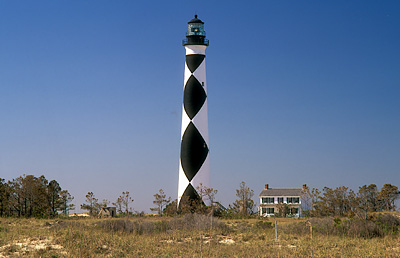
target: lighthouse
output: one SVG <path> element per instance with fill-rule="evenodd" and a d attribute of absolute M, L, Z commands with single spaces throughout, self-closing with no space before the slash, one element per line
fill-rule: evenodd
<path fill-rule="evenodd" d="M 204 187 L 209 187 L 210 176 L 209 167 L 209 147 L 208 126 L 207 103 L 207 85 L 206 78 L 205 51 L 209 43 L 204 28 L 204 22 L 198 19 L 196 14 L 194 18 L 188 22 L 188 29 L 186 37 L 182 43 L 186 51 L 186 58 L 184 76 L 184 85 L 181 136 L 180 162 L 179 171 L 178 196 L 178 209 L 181 205 L 181 200 L 186 199 L 190 204 L 194 201 L 200 203 L 204 203 L 197 191 L 201 183 Z"/>

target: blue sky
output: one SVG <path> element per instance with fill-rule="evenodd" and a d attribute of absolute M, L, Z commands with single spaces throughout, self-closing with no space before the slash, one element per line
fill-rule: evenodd
<path fill-rule="evenodd" d="M 210 45 L 207 51 L 207 72 L 211 174 L 212 186 L 219 191 L 216 198 L 226 205 L 235 201 L 235 190 L 243 180 L 258 194 L 266 183 L 273 187 L 301 187 L 304 183 L 315 188 L 346 186 L 357 190 L 358 186 L 374 183 L 381 187 L 385 182 L 400 186 L 400 63 L 400 3 L 396 1 L 138 1 L 101 1 L 0 1 L 0 177 L 10 180 L 24 174 L 45 175 L 48 180 L 55 179 L 74 196 L 76 205 L 83 203 L 85 194 L 91 190 L 97 198 L 115 201 L 122 191 L 129 191 L 133 194 L 135 210 L 148 212 L 156 192 L 161 188 L 175 199 L 177 194 L 183 80 L 185 53 L 180 41 L 185 37 L 188 22 L 196 12 L 204 22 Z"/>

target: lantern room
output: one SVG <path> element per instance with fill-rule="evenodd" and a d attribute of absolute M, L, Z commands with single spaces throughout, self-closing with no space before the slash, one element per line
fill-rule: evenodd
<path fill-rule="evenodd" d="M 194 19 L 190 20 L 188 23 L 188 31 L 186 37 L 186 39 L 184 39 L 182 44 L 185 46 L 186 45 L 204 45 L 208 46 L 209 45 L 209 41 L 205 38 L 206 34 L 204 28 L 204 22 L 197 18 L 197 15 L 195 15 Z"/>

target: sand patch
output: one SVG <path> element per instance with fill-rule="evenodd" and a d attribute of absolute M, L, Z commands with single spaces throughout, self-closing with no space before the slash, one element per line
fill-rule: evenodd
<path fill-rule="evenodd" d="M 67 252 L 63 251 L 64 247 L 58 244 L 54 243 L 54 240 L 50 238 L 51 239 L 31 239 L 27 238 L 25 239 L 17 240 L 9 244 L 0 247 L 0 257 L 8 257 L 11 255 L 22 255 L 27 253 L 36 251 L 41 250 L 60 250 L 60 253 L 65 254 L 67 254 Z"/>

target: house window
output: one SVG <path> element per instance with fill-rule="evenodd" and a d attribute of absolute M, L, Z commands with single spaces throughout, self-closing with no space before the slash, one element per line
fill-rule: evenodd
<path fill-rule="evenodd" d="M 277 200 L 278 198 L 278 203 L 283 203 L 284 202 L 284 198 L 282 197 L 278 197 Z"/>
<path fill-rule="evenodd" d="M 290 208 L 289 212 L 291 215 L 295 215 L 299 213 L 299 208 Z"/>
<path fill-rule="evenodd" d="M 287 197 L 287 203 L 299 203 L 299 199 L 300 201 L 299 197 Z"/>
<path fill-rule="evenodd" d="M 272 197 L 273 198 L 269 197 L 263 197 L 262 199 L 262 203 L 274 203 L 274 198 Z"/>
<path fill-rule="evenodd" d="M 262 214 L 266 214 L 267 212 L 267 208 L 262 208 Z"/>
<path fill-rule="evenodd" d="M 274 214 L 274 208 L 266 208 L 267 215 L 268 214 Z"/>

